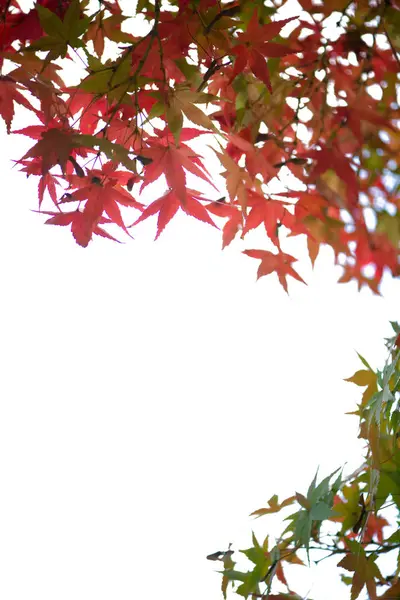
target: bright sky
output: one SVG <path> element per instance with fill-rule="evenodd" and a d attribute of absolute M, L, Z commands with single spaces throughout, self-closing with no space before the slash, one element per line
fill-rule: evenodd
<path fill-rule="evenodd" d="M 336 283 L 339 274 L 328 251 L 319 258 L 313 273 L 298 241 L 284 247 L 302 258 L 298 268 L 310 285 L 291 283 L 288 298 L 273 275 L 256 283 L 257 262 L 241 255 L 239 243 L 221 253 L 219 232 L 186 216 L 176 218 L 156 243 L 154 220 L 135 230 L 136 239 L 120 245 L 98 238 L 86 249 L 78 247 L 67 229 L 42 225 L 44 218 L 28 210 L 37 208 L 37 180 L 25 178 L 9 161 L 22 155 L 21 139 L 7 137 L 2 127 L 0 141 L 0 162 L 3 181 L 0 274 L 2 287 L 0 321 L 3 354 L 0 384 L 0 531 L 0 598 L 16 600 L 39 597 L 43 600 L 128 600 L 158 595 L 175 600 L 219 600 L 220 577 L 213 571 L 220 566 L 205 559 L 206 555 L 233 543 L 234 550 L 249 546 L 253 526 L 262 539 L 269 531 L 269 520 L 252 521 L 247 515 L 265 504 L 273 493 L 283 496 L 305 491 L 319 464 L 321 477 L 347 462 L 347 472 L 361 463 L 361 447 L 357 440 L 357 419 L 343 414 L 354 409 L 360 397 L 357 387 L 342 381 L 360 367 L 355 350 L 364 355 L 374 367 L 384 361 L 383 337 L 391 334 L 389 320 L 398 320 L 399 282 L 385 282 L 382 299 Z M 315 600 L 337 600 L 342 592 L 335 571 L 323 562 L 316 573 L 301 576 L 300 587 Z M 246 247 L 256 247 L 262 237 L 254 233 Z"/>

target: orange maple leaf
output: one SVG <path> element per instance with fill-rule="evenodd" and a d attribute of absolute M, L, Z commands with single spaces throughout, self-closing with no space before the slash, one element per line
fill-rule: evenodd
<path fill-rule="evenodd" d="M 338 564 L 338 566 L 350 571 L 354 572 L 352 583 L 351 596 L 351 600 L 356 600 L 364 587 L 366 585 L 370 600 L 377 600 L 376 587 L 376 579 L 382 580 L 382 577 L 378 567 L 372 557 L 367 557 L 361 547 L 357 543 L 357 552 L 347 554 Z"/>
<path fill-rule="evenodd" d="M 279 503 L 277 494 L 269 499 L 268 503 L 269 507 L 259 509 L 253 512 L 252 512 L 250 516 L 254 516 L 257 518 L 269 514 L 279 512 L 283 508 L 292 504 L 295 500 L 295 496 L 292 496 Z"/>

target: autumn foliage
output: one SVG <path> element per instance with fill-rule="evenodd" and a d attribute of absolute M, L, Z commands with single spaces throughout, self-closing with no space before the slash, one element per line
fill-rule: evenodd
<path fill-rule="evenodd" d="M 377 293 L 384 273 L 399 276 L 400 217 L 399 212 L 399 133 L 400 7 L 396 0 L 290 0 L 283 6 L 277 1 L 153 0 L 39 0 L 34 3 L 0 0 L 0 111 L 7 133 L 23 135 L 30 143 L 24 156 L 13 157 L 21 172 L 38 179 L 38 213 L 46 217 L 46 223 L 70 228 L 76 243 L 85 248 L 96 235 L 118 241 L 129 240 L 145 220 L 154 218 L 157 239 L 179 211 L 222 231 L 222 247 L 242 238 L 245 256 L 258 261 L 258 278 L 274 272 L 287 292 L 289 277 L 303 281 L 287 248 L 288 237 L 302 236 L 313 264 L 323 244 L 332 248 L 336 263 L 342 267 L 341 282 L 355 281 Z M 398 358 L 400 330 L 395 324 L 395 336 L 389 346 L 390 359 L 382 371 L 373 370 L 367 362 L 351 381 L 367 388 L 358 409 L 360 435 L 366 444 L 365 464 L 347 480 L 337 473 L 311 485 L 305 495 L 299 494 L 280 503 L 275 495 L 256 517 L 296 506 L 285 532 L 275 545 L 253 539 L 253 547 L 244 553 L 255 566 L 248 572 L 236 570 L 231 550 L 214 554 L 211 559 L 223 562 L 223 592 L 233 583 L 240 596 L 258 598 L 296 598 L 286 579 L 283 565 L 306 563 L 313 547 L 341 557 L 339 566 L 347 572 L 344 581 L 350 584 L 352 600 L 365 588 L 374 600 L 381 585 L 385 598 L 400 598 L 399 567 L 390 578 L 383 575 L 376 561 L 381 555 L 400 548 L 400 533 L 384 534 L 388 521 L 380 513 L 389 502 L 400 508 L 400 466 L 398 394 L 400 389 Z M 321 525 L 327 521 L 337 527 L 329 544 L 320 542 Z M 256 249 L 247 241 L 255 228 L 265 235 L 265 243 Z M 17 107 L 31 121 L 19 129 L 13 117 Z M 276 580 L 287 590 L 272 594 Z"/>
<path fill-rule="evenodd" d="M 384 271 L 399 275 L 398 156 L 400 141 L 397 98 L 399 58 L 396 48 L 399 41 L 400 12 L 394 0 L 362 2 L 304 0 L 279 8 L 279 2 L 191 0 L 125 2 L 117 0 L 40 0 L 26 7 L 14 0 L 0 0 L 0 111 L 8 133 L 19 133 L 33 140 L 31 148 L 17 162 L 26 175 L 38 177 L 39 210 L 51 225 L 69 226 L 77 243 L 85 248 L 96 235 L 120 240 L 131 237 L 144 220 L 155 216 L 157 238 L 179 210 L 222 231 L 223 248 L 257 228 L 265 230 L 265 248 L 244 247 L 245 254 L 259 261 L 258 277 L 275 272 L 286 291 L 288 276 L 302 281 L 294 266 L 296 258 L 285 252 L 285 238 L 301 235 L 307 244 L 311 260 L 315 261 L 321 244 L 332 247 L 336 262 L 343 267 L 342 282 L 353 280 L 377 293 Z M 32 124 L 18 130 L 12 122 L 16 104 L 31 114 Z M 158 181 L 157 196 L 151 203 L 145 201 L 147 186 Z M 215 158 L 206 163 L 200 148 Z"/>
<path fill-rule="evenodd" d="M 305 493 L 296 492 L 293 496 L 280 501 L 277 495 L 271 497 L 266 506 L 254 511 L 251 516 L 257 518 L 280 515 L 283 523 L 281 535 L 273 541 L 266 526 L 266 538 L 260 542 L 253 533 L 251 546 L 237 553 L 233 548 L 211 554 L 206 558 L 221 563 L 223 593 L 225 598 L 232 586 L 240 597 L 299 600 L 305 597 L 295 593 L 296 575 L 292 570 L 293 565 L 305 566 L 330 559 L 333 571 L 338 568 L 337 576 L 351 589 L 341 597 L 355 600 L 360 597 L 371 599 L 398 600 L 400 596 L 400 531 L 397 518 L 400 513 L 400 414 L 399 410 L 400 372 L 399 324 L 392 322 L 394 335 L 386 341 L 387 359 L 382 369 L 373 369 L 364 357 L 358 355 L 363 367 L 347 380 L 363 389 L 357 409 L 351 416 L 359 419 L 359 438 L 363 441 L 365 450 L 363 463 L 353 472 L 345 476 L 341 469 L 320 479 L 317 472 Z"/>

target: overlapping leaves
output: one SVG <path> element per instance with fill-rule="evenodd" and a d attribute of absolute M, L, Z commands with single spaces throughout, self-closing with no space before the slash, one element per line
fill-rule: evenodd
<path fill-rule="evenodd" d="M 305 494 L 299 493 L 282 501 L 275 495 L 270 498 L 268 505 L 253 512 L 251 516 L 260 517 L 280 514 L 289 523 L 272 548 L 268 536 L 261 546 L 253 534 L 253 545 L 242 553 L 255 565 L 250 571 L 239 570 L 240 558 L 230 549 L 229 564 L 224 563 L 223 578 L 224 593 L 232 586 L 237 594 L 244 597 L 296 597 L 283 570 L 283 561 L 300 565 L 332 558 L 340 570 L 342 582 L 350 587 L 348 597 L 344 591 L 342 596 L 356 600 L 365 589 L 369 598 L 376 600 L 380 598 L 398 598 L 400 570 L 400 533 L 392 514 L 394 505 L 398 514 L 400 510 L 400 422 L 398 405 L 400 398 L 400 362 L 399 358 L 400 326 L 393 322 L 394 335 L 386 341 L 389 354 L 383 370 L 373 370 L 367 360 L 358 355 L 364 367 L 347 380 L 366 389 L 359 404 L 360 436 L 365 442 L 364 463 L 347 477 L 335 472 L 318 482 L 317 473 Z M 386 404 L 381 406 L 378 421 L 371 401 L 385 391 Z M 286 585 L 287 595 L 272 593 L 280 584 Z M 380 562 L 380 557 L 393 555 L 396 560 Z M 393 563 L 397 565 L 393 573 Z"/>
<path fill-rule="evenodd" d="M 0 80 L 0 112 L 10 133 L 16 104 L 28 109 L 36 122 L 19 132 L 29 136 L 36 126 L 36 143 L 19 162 L 26 174 L 40 176 L 39 192 L 40 210 L 49 200 L 61 213 L 64 209 L 59 200 L 69 192 L 69 175 L 98 170 L 111 159 L 115 169 L 126 169 L 128 190 L 143 207 L 143 213 L 133 222 L 135 227 L 151 215 L 158 215 L 157 237 L 179 210 L 205 223 L 222 228 L 223 248 L 237 238 L 243 240 L 246 255 L 260 259 L 258 277 L 275 272 L 287 292 L 287 276 L 304 281 L 292 264 L 296 260 L 285 247 L 288 236 L 304 236 L 313 264 L 322 245 L 332 246 L 336 261 L 343 266 L 342 282 L 353 280 L 377 293 L 384 271 L 399 274 L 398 159 L 400 135 L 398 125 L 398 7 L 392 2 L 315 3 L 303 0 L 301 13 L 282 18 L 280 11 L 270 2 L 185 2 L 139 1 L 135 14 L 149 23 L 145 35 L 132 35 L 135 16 L 125 13 L 117 0 L 101 1 L 98 6 L 84 0 L 39 0 L 26 14 L 14 0 L 1 4 L 0 57 L 5 71 Z M 123 215 L 109 210 L 98 193 L 94 215 L 122 228 Z M 266 247 L 254 249 L 245 242 L 254 229 L 264 228 Z M 141 199 L 148 184 L 155 182 L 164 187 L 149 205 Z M 81 79 L 73 85 L 64 85 L 64 62 L 74 63 L 74 75 Z M 197 142 L 214 147 L 218 163 L 204 160 Z M 281 178 L 289 173 L 296 179 L 295 191 L 284 187 Z M 93 195 L 80 199 L 78 213 L 85 214 L 85 203 L 93 203 Z M 271 194 L 270 183 L 281 180 L 281 196 Z M 335 31 L 328 32 L 333 13 L 339 14 Z"/>

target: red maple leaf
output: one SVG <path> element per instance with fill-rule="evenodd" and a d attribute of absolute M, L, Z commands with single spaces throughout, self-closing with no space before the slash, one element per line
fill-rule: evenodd
<path fill-rule="evenodd" d="M 286 215 L 289 214 L 285 206 L 285 202 L 268 198 L 254 191 L 249 191 L 247 204 L 251 209 L 245 220 L 245 225 L 243 229 L 243 236 L 249 231 L 256 228 L 263 223 L 267 234 L 273 243 L 279 247 L 278 231 L 280 226 L 284 224 Z"/>
<path fill-rule="evenodd" d="M 104 217 L 99 217 L 97 224 L 90 228 L 86 217 L 79 209 L 74 211 L 65 213 L 62 212 L 58 213 L 47 211 L 40 212 L 42 214 L 53 215 L 44 223 L 62 226 L 67 226 L 71 225 L 71 230 L 74 238 L 78 244 L 83 247 L 87 247 L 89 242 L 91 239 L 93 234 L 118 242 L 119 241 L 98 225 L 100 224 L 111 223 L 111 220 Z"/>
<path fill-rule="evenodd" d="M 143 206 L 132 197 L 130 193 L 123 189 L 119 184 L 109 180 L 102 182 L 100 178 L 96 176 L 92 176 L 83 178 L 83 185 L 68 195 L 68 201 L 86 202 L 82 213 L 83 217 L 80 223 L 81 238 L 85 241 L 85 246 L 90 240 L 92 235 L 104 212 L 109 217 L 110 221 L 122 228 L 129 235 L 120 211 L 119 204 L 128 207 L 132 207 L 142 211 Z"/>
<path fill-rule="evenodd" d="M 286 277 L 290 276 L 301 282 L 305 283 L 304 281 L 291 265 L 297 260 L 293 256 L 280 252 L 276 255 L 271 252 L 262 250 L 247 250 L 243 252 L 247 256 L 261 260 L 257 274 L 257 279 L 274 272 L 278 275 L 279 280 L 284 289 L 288 293 Z"/>
<path fill-rule="evenodd" d="M 178 148 L 170 142 L 166 134 L 168 130 L 164 130 L 161 134 L 159 138 L 151 138 L 147 140 L 149 147 L 145 148 L 141 151 L 141 156 L 149 161 L 144 167 L 144 180 L 140 192 L 149 184 L 156 181 L 160 176 L 165 175 L 169 187 L 179 199 L 180 202 L 184 203 L 186 198 L 186 171 L 191 173 L 213 185 L 203 164 L 197 154 L 182 142 Z M 192 130 L 188 133 L 182 130 L 181 140 L 188 139 L 192 139 L 193 131 L 197 132 L 197 130 Z M 197 134 L 201 134 L 200 130 Z"/>
<path fill-rule="evenodd" d="M 380 283 L 385 269 L 389 268 L 396 277 L 398 270 L 398 265 L 397 250 L 384 234 L 376 232 L 369 232 L 365 226 L 361 229 L 361 225 L 356 231 L 344 233 L 347 242 L 355 243 L 354 255 L 356 259 L 356 264 L 353 269 L 348 269 L 348 274 L 353 272 L 354 276 L 359 282 L 359 286 L 364 284 L 369 285 L 369 279 L 362 275 L 362 270 L 369 265 L 373 267 L 375 271 L 371 280 L 375 281 L 376 287 Z M 348 281 L 347 277 L 343 276 L 340 280 L 341 282 Z M 357 278 L 355 275 L 355 270 L 360 274 Z"/>
<path fill-rule="evenodd" d="M 6 123 L 7 133 L 10 134 L 11 127 L 14 114 L 14 101 L 37 114 L 39 113 L 24 96 L 18 91 L 17 84 L 10 76 L 4 75 L 6 76 L 0 76 L 0 114 Z"/>
<path fill-rule="evenodd" d="M 33 8 L 27 13 L 22 12 L 17 2 L 5 2 L 6 14 L 2 14 L 2 22 L 0 25 L 0 51 L 6 50 L 17 53 L 12 44 L 17 40 L 24 43 L 29 40 L 33 41 L 41 37 L 43 32 L 37 9 Z M 43 6 L 62 17 L 65 13 L 71 0 L 38 0 L 37 4 Z M 14 7 L 18 9 L 18 13 L 10 12 L 10 7 Z"/>
<path fill-rule="evenodd" d="M 369 544 L 374 540 L 382 544 L 383 542 L 383 527 L 389 526 L 389 522 L 383 517 L 379 516 L 369 511 L 365 526 L 362 540 L 363 544 Z"/>
<path fill-rule="evenodd" d="M 49 173 L 47 173 L 40 178 L 38 186 L 39 210 L 43 201 L 44 195 L 45 190 L 47 190 L 54 204 L 57 205 L 58 202 L 57 197 L 56 185 L 60 184 L 59 183 L 56 177 Z"/>
<path fill-rule="evenodd" d="M 223 241 L 222 248 L 224 248 L 231 243 L 242 226 L 243 222 L 243 216 L 242 212 L 238 206 L 219 201 L 206 205 L 207 210 L 219 217 L 226 218 L 228 219 L 223 227 L 222 234 Z"/>
<path fill-rule="evenodd" d="M 341 283 L 347 283 L 351 281 L 357 281 L 358 288 L 359 292 L 364 286 L 370 288 L 373 293 L 377 295 L 381 295 L 379 289 L 379 285 L 380 281 L 371 276 L 371 278 L 366 276 L 358 265 L 353 266 L 351 265 L 345 265 L 343 268 L 343 273 L 338 282 Z"/>
<path fill-rule="evenodd" d="M 313 180 L 317 179 L 319 175 L 330 169 L 332 169 L 340 179 L 346 184 L 347 192 L 347 207 L 350 212 L 354 211 L 358 203 L 359 185 L 357 177 L 348 158 L 344 156 L 338 147 L 334 146 L 324 146 L 323 148 L 308 155 L 316 161 L 310 173 L 310 179 Z"/>
<path fill-rule="evenodd" d="M 53 203 L 57 206 L 58 202 L 56 186 L 60 184 L 59 177 L 49 173 L 42 175 L 42 166 L 40 157 L 36 157 L 31 160 L 23 160 L 17 161 L 17 164 L 21 164 L 25 165 L 20 170 L 26 172 L 28 177 L 31 175 L 41 176 L 39 181 L 38 188 L 39 210 L 43 201 L 45 191 L 47 190 Z"/>
<path fill-rule="evenodd" d="M 272 91 L 268 67 L 265 58 L 269 57 L 273 58 L 280 57 L 296 52 L 296 50 L 284 45 L 268 41 L 278 35 L 283 26 L 295 18 L 293 17 L 274 22 L 264 25 L 259 25 L 258 11 L 256 8 L 247 27 L 246 33 L 238 33 L 239 44 L 234 47 L 231 51 L 236 57 L 235 63 L 231 77 L 231 81 L 248 67 L 258 79 L 264 82 L 270 92 Z"/>
<path fill-rule="evenodd" d="M 277 7 L 265 10 L 251 2 L 200 0 L 193 2 L 177 0 L 175 9 L 166 3 L 139 2 L 138 13 L 147 23 L 146 31 L 134 37 L 120 28 L 127 16 L 116 0 L 104 0 L 94 14 L 72 0 L 37 0 L 25 14 L 17 0 L 0 0 L 0 63 L 5 62 L 5 75 L 0 76 L 0 114 L 10 132 L 15 110 L 21 105 L 37 115 L 42 125 L 29 124 L 19 132 L 36 140 L 18 163 L 28 175 L 39 176 L 39 209 L 45 196 L 61 211 L 64 203 L 76 201 L 80 208 L 69 216 L 48 215 L 69 223 L 81 245 L 87 245 L 100 222 L 112 222 L 127 231 L 123 208 L 135 205 L 128 193 L 138 181 L 139 193 L 152 183 L 165 178 L 164 188 L 145 209 L 137 221 L 158 215 L 157 237 L 179 209 L 205 222 L 221 224 L 223 247 L 256 228 L 265 230 L 275 246 L 271 252 L 247 251 L 260 260 L 259 277 L 276 269 L 283 285 L 293 273 L 293 258 L 280 252 L 278 229 L 282 223 L 288 236 L 305 234 L 312 261 L 322 244 L 332 247 L 337 264 L 344 264 L 343 280 L 354 279 L 376 291 L 386 270 L 397 276 L 400 272 L 398 261 L 398 185 L 390 186 L 389 175 L 395 173 L 399 148 L 395 76 L 398 70 L 389 13 L 398 10 L 398 0 L 392 0 L 387 17 L 387 50 L 363 42 L 363 32 L 372 30 L 363 7 L 357 7 L 359 22 L 344 22 L 337 42 L 325 43 L 324 24 L 336 8 L 325 2 L 316 7 L 311 0 L 299 0 L 310 16 L 281 20 Z M 215 183 L 219 166 L 211 163 L 212 178 L 190 141 L 206 133 L 213 136 L 215 149 L 223 168 L 227 201 L 208 202 L 199 185 Z M 266 197 L 261 187 L 288 174 L 287 169 L 300 181 L 303 192 Z M 86 73 L 77 73 L 76 87 L 66 86 L 60 76 L 64 67 L 52 58 L 68 47 L 70 62 L 77 60 Z M 105 43 L 114 45 L 117 56 L 101 61 Z M 99 58 L 85 54 L 83 46 L 90 39 Z M 212 109 L 199 113 L 196 100 L 209 101 Z M 275 92 L 265 104 L 266 86 L 271 91 L 271 80 Z M 381 99 L 370 88 L 376 83 L 381 89 Z M 288 26 L 292 30 L 286 40 L 282 39 Z M 69 191 L 60 198 L 61 185 Z M 118 162 L 128 170 L 116 171 Z M 352 61 L 349 52 L 354 52 L 358 61 Z M 188 119 L 194 127 L 182 127 Z M 160 118 L 163 130 L 156 129 Z"/>
<path fill-rule="evenodd" d="M 185 190 L 185 196 L 183 200 L 173 189 L 164 194 L 162 197 L 153 202 L 144 210 L 142 214 L 131 226 L 131 227 L 158 213 L 157 233 L 155 239 L 157 239 L 168 223 L 180 208 L 187 214 L 199 220 L 207 223 L 216 227 L 209 215 L 206 208 L 199 202 L 206 200 L 194 191 L 190 190 Z"/>
<path fill-rule="evenodd" d="M 68 89 L 68 88 L 64 91 L 70 93 L 70 98 L 67 104 L 67 110 L 72 115 L 76 115 L 81 109 L 82 111 L 79 122 L 81 132 L 85 134 L 93 134 L 98 126 L 99 121 L 109 108 L 109 104 L 105 95 L 99 98 L 94 97 L 93 94 L 74 88 Z"/>

